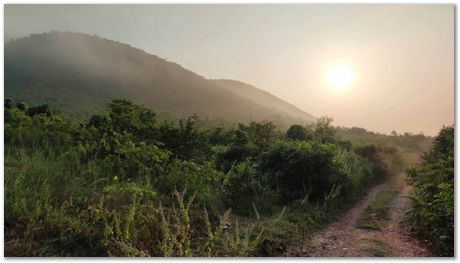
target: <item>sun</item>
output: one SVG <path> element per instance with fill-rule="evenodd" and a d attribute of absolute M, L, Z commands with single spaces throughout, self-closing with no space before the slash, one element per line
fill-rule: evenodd
<path fill-rule="evenodd" d="M 328 85 L 332 88 L 337 91 L 342 91 L 349 87 L 351 83 L 352 83 L 354 78 L 352 70 L 348 67 L 344 65 L 336 65 L 329 70 L 326 75 L 326 81 Z"/>

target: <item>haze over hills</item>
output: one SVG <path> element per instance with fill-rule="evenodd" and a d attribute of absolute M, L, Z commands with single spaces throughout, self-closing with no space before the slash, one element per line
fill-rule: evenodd
<path fill-rule="evenodd" d="M 27 37 L 10 41 L 5 44 L 5 96 L 34 105 L 46 103 L 57 108 L 66 114 L 78 117 L 86 117 L 103 109 L 107 102 L 115 98 L 125 98 L 145 105 L 161 113 L 176 117 L 184 117 L 194 114 L 206 119 L 223 119 L 230 122 L 242 122 L 271 120 L 283 127 L 295 123 L 309 123 L 315 120 L 313 116 L 270 94 L 245 83 L 231 80 L 209 80 L 181 66 L 122 43 L 85 34 L 66 32 L 52 32 L 41 34 L 33 34 Z"/>
<path fill-rule="evenodd" d="M 295 117 L 308 120 L 315 121 L 315 118 L 310 114 L 303 111 L 291 104 L 284 101 L 268 92 L 265 91 L 246 83 L 236 80 L 221 79 L 217 80 L 212 80 L 221 87 L 236 94 L 240 96 L 251 100 L 255 103 L 261 106 L 269 108 L 276 109 L 280 111 Z"/>

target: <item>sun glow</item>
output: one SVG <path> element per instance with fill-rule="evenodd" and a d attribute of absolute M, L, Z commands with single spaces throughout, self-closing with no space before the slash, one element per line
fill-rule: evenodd
<path fill-rule="evenodd" d="M 353 73 L 350 69 L 350 68 L 344 65 L 336 65 L 329 70 L 326 75 L 326 81 L 328 85 L 332 88 L 337 91 L 343 91 L 350 86 L 354 78 Z"/>

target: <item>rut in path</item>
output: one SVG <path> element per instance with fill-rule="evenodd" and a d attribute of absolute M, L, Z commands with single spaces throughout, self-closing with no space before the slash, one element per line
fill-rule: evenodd
<path fill-rule="evenodd" d="M 406 229 L 399 224 L 399 223 L 407 208 L 408 200 L 405 196 L 410 194 L 411 188 L 405 183 L 405 174 L 401 174 L 396 176 L 401 183 L 400 193 L 393 201 L 389 210 L 390 218 L 388 221 L 382 222 L 380 231 L 355 228 L 355 222 L 366 208 L 379 192 L 383 190 L 389 185 L 388 181 L 370 189 L 367 196 L 358 202 L 356 206 L 348 211 L 341 220 L 330 225 L 326 228 L 316 233 L 307 247 L 301 248 L 294 252 L 292 256 L 329 257 L 360 257 L 375 256 L 384 253 L 380 256 L 404 257 L 423 256 L 430 256 L 428 250 L 424 244 L 409 235 Z"/>

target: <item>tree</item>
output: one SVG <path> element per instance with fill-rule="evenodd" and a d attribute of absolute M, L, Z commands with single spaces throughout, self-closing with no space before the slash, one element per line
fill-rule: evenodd
<path fill-rule="evenodd" d="M 216 166 L 223 171 L 227 172 L 236 164 L 244 161 L 252 156 L 256 156 L 256 146 L 251 142 L 250 142 L 248 134 L 244 131 L 239 129 L 234 132 L 233 142 L 223 151 L 216 154 Z"/>
<path fill-rule="evenodd" d="M 88 126 L 97 128 L 100 131 L 107 131 L 111 129 L 111 122 L 110 118 L 104 115 L 94 115 L 90 117 L 88 124 Z"/>
<path fill-rule="evenodd" d="M 32 117 L 36 115 L 42 114 L 47 116 L 51 116 L 52 115 L 52 111 L 48 104 L 44 104 L 42 105 L 28 108 L 26 112 L 27 112 L 28 115 Z"/>
<path fill-rule="evenodd" d="M 352 145 L 351 141 L 347 140 L 339 140 L 337 144 L 344 149 L 348 151 L 350 151 L 352 149 Z"/>
<path fill-rule="evenodd" d="M 271 144 L 280 136 L 277 130 L 275 125 L 271 122 L 251 122 L 248 126 L 243 124 L 239 124 L 239 129 L 247 134 L 249 141 L 255 145 L 257 149 L 256 155 L 268 149 Z"/>
<path fill-rule="evenodd" d="M 161 142 L 164 148 L 165 148 L 173 153 L 175 157 L 184 160 L 189 160 L 202 161 L 207 158 L 210 152 L 210 145 L 208 142 L 208 138 L 205 133 L 196 127 L 196 124 L 199 120 L 198 116 L 194 115 L 184 120 L 180 120 L 178 127 L 170 122 L 164 122 L 159 129 Z"/>
<path fill-rule="evenodd" d="M 309 130 L 302 126 L 297 124 L 290 126 L 286 133 L 286 138 L 293 140 L 306 141 L 311 140 L 313 139 L 313 135 L 311 130 Z"/>
<path fill-rule="evenodd" d="M 429 152 L 424 155 L 423 158 L 425 161 L 434 163 L 438 160 L 443 160 L 445 161 L 454 156 L 454 126 L 449 126 L 447 127 L 443 127 L 435 139 L 432 147 Z"/>
<path fill-rule="evenodd" d="M 336 128 L 331 125 L 333 119 L 328 117 L 322 117 L 318 119 L 318 120 L 315 127 L 315 132 L 314 132 L 316 140 L 321 141 L 319 142 L 324 143 L 328 144 L 331 143 L 335 143 L 337 139 L 336 138 Z"/>
<path fill-rule="evenodd" d="M 126 100 L 115 99 L 110 104 L 109 102 L 108 107 L 109 113 L 111 118 L 115 129 L 122 131 L 136 132 L 144 126 L 152 125 L 155 121 L 156 114 L 149 109 L 143 106 L 135 104 L 130 101 Z"/>
<path fill-rule="evenodd" d="M 377 146 L 373 144 L 369 145 L 368 145 L 357 147 L 355 150 L 356 153 L 369 161 L 376 163 L 378 163 L 382 161 L 382 157 L 379 154 L 379 150 Z"/>
<path fill-rule="evenodd" d="M 4 108 L 7 109 L 11 109 L 13 106 L 13 100 L 10 98 L 5 98 L 4 103 Z"/>
<path fill-rule="evenodd" d="M 21 111 L 25 111 L 27 107 L 25 103 L 23 102 L 19 102 L 16 104 L 16 108 Z"/>
<path fill-rule="evenodd" d="M 116 99 L 109 103 L 107 107 L 111 121 L 112 129 L 117 132 L 126 133 L 130 133 L 138 139 L 147 142 L 155 143 L 156 142 L 155 138 L 158 137 L 156 123 L 156 114 L 151 110 L 141 105 L 134 104 L 132 101 Z"/>

